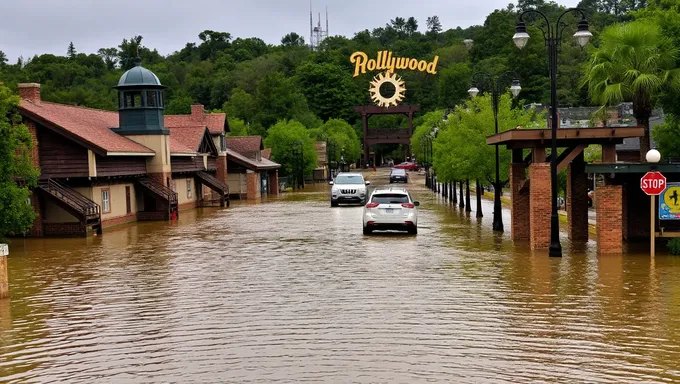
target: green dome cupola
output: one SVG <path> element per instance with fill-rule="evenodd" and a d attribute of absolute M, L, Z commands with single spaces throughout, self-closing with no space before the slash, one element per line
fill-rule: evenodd
<path fill-rule="evenodd" d="M 126 135 L 139 134 L 168 134 L 169 132 L 164 126 L 164 107 L 163 86 L 157 76 L 149 70 L 141 66 L 141 60 L 137 58 L 135 67 L 125 72 L 121 77 L 116 87 L 118 95 L 119 127 L 114 129 L 117 133 Z"/>

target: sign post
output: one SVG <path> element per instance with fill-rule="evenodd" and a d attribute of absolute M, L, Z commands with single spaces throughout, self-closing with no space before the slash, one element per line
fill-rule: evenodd
<path fill-rule="evenodd" d="M 650 256 L 655 256 L 655 236 L 656 238 L 655 229 L 655 197 L 663 192 L 666 188 L 666 178 L 659 172 L 653 171 L 655 172 L 648 172 L 641 178 L 640 185 L 643 192 L 650 196 Z"/>
<path fill-rule="evenodd" d="M 7 257 L 9 253 L 8 244 L 0 244 L 0 299 L 4 299 L 9 298 L 9 289 L 7 267 Z"/>

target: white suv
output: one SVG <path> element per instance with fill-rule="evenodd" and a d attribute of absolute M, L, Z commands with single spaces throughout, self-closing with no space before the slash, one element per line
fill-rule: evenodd
<path fill-rule="evenodd" d="M 339 173 L 334 180 L 328 183 L 332 185 L 331 196 L 331 207 L 336 207 L 340 203 L 353 203 L 363 205 L 366 203 L 367 195 L 367 185 L 370 185 L 370 181 L 365 181 L 363 175 L 360 173 Z"/>
<path fill-rule="evenodd" d="M 369 202 L 365 205 L 363 215 L 363 233 L 366 235 L 370 234 L 375 230 L 397 230 L 408 231 L 409 234 L 417 234 L 417 208 L 420 202 L 412 200 L 409 192 L 402 188 L 381 188 L 373 191 Z"/>

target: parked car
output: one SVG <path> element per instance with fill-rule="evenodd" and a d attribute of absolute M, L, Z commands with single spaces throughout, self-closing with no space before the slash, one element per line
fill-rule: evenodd
<path fill-rule="evenodd" d="M 419 165 L 413 162 L 404 162 L 394 166 L 394 168 L 401 169 L 403 169 L 411 171 L 418 171 L 420 167 L 419 166 Z"/>
<path fill-rule="evenodd" d="M 370 234 L 375 230 L 395 230 L 406 231 L 410 234 L 417 234 L 417 209 L 419 202 L 412 199 L 408 191 L 402 188 L 390 188 L 375 189 L 372 193 L 368 203 L 364 206 L 363 215 L 363 232 L 366 236 Z"/>
<path fill-rule="evenodd" d="M 358 204 L 362 205 L 366 204 L 367 194 L 367 186 L 370 185 L 370 181 L 365 181 L 362 173 L 341 172 L 335 177 L 334 181 L 328 183 L 332 185 L 331 194 L 331 207 L 337 207 L 339 203 Z"/>
<path fill-rule="evenodd" d="M 408 175 L 405 169 L 401 169 L 393 168 L 391 171 L 389 178 L 389 182 L 392 183 L 401 182 L 408 183 Z"/>

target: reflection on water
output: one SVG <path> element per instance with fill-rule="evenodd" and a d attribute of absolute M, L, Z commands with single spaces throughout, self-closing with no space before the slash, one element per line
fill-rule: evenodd
<path fill-rule="evenodd" d="M 421 204 L 418 236 L 395 234 L 365 237 L 361 232 L 361 207 L 330 208 L 325 184 L 257 204 L 235 202 L 229 210 L 211 209 L 183 212 L 178 223 L 142 223 L 109 230 L 97 238 L 13 240 L 10 257 L 11 301 L 0 301 L 0 376 L 6 382 L 281 382 L 303 380 L 314 382 L 635 382 L 680 381 L 680 258 L 659 255 L 653 262 L 645 254 L 597 257 L 594 242 L 570 248 L 565 237 L 565 258 L 549 258 L 545 252 L 531 252 L 525 244 L 513 245 L 508 236 L 491 232 L 491 202 L 484 201 L 485 217 L 477 219 L 420 187 L 409 186 Z"/>

